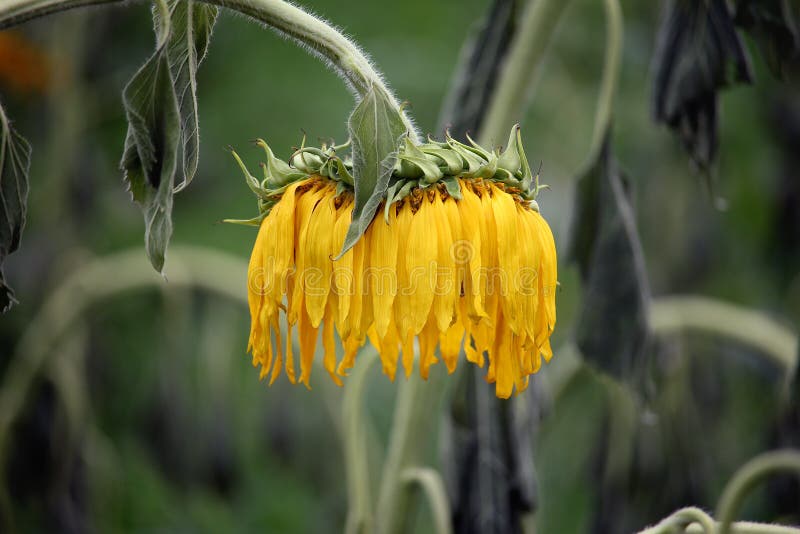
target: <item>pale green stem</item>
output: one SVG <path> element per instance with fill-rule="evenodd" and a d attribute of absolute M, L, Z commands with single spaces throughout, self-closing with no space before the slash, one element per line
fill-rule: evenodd
<path fill-rule="evenodd" d="M 83 267 L 79 271 L 62 282 L 36 317 L 32 320 L 15 348 L 0 389 L 0 480 L 6 480 L 3 472 L 12 425 L 21 412 L 31 387 L 50 357 L 57 355 L 56 344 L 90 305 L 100 299 L 123 292 L 148 287 L 163 287 L 164 279 L 149 268 L 140 249 L 92 261 Z M 195 247 L 176 246 L 171 249 L 172 268 L 169 280 L 170 287 L 200 287 L 223 296 L 242 302 L 246 293 L 240 282 L 246 279 L 247 264 L 243 260 L 226 254 Z M 0 487 L 0 503 L 7 518 L 10 511 L 4 482 Z"/>
<path fill-rule="evenodd" d="M 502 67 L 496 90 L 489 104 L 489 109 L 478 140 L 483 146 L 491 146 L 504 142 L 508 131 L 512 124 L 520 122 L 542 65 L 549 44 L 555 31 L 561 16 L 569 4 L 569 0 L 530 0 L 525 10 L 505 61 Z"/>
<path fill-rule="evenodd" d="M 738 512 L 747 494 L 758 484 L 767 478 L 777 473 L 784 472 L 792 472 L 800 477 L 800 450 L 780 450 L 762 454 L 751 460 L 737 471 L 724 490 L 717 506 L 717 518 L 720 522 L 719 534 L 727 534 L 730 530 L 730 526 Z"/>
<path fill-rule="evenodd" d="M 600 149 L 611 121 L 617 81 L 619 77 L 621 54 L 623 39 L 623 17 L 619 0 L 604 0 L 604 4 L 607 28 L 606 33 L 606 43 L 604 65 L 601 84 L 596 111 L 593 133 L 589 153 L 590 161 L 594 160 Z"/>
<path fill-rule="evenodd" d="M 430 506 L 434 521 L 434 531 L 437 534 L 452 534 L 452 528 L 450 514 L 449 504 L 446 491 L 442 480 L 438 472 L 431 468 L 408 468 L 403 473 L 402 480 L 408 484 L 419 484 L 426 496 Z"/>
<path fill-rule="evenodd" d="M 370 491 L 370 476 L 366 435 L 367 418 L 364 391 L 367 374 L 372 366 L 378 359 L 378 352 L 371 345 L 359 353 L 355 366 L 349 378 L 342 405 L 343 436 L 349 508 L 346 523 L 345 534 L 366 534 L 372 531 L 372 495 Z"/>
<path fill-rule="evenodd" d="M 800 534 L 800 529 L 798 528 L 780 525 L 749 522 L 735 522 L 730 525 L 730 534 Z M 689 525 L 684 531 L 688 534 L 703 534 L 703 528 L 695 524 Z M 718 530 L 720 525 L 718 522 L 714 524 Z"/>
<path fill-rule="evenodd" d="M 412 491 L 401 479 L 405 469 L 420 465 L 426 446 L 431 444 L 429 430 L 432 421 L 440 416 L 439 406 L 443 395 L 445 379 L 447 375 L 443 369 L 433 368 L 427 381 L 423 380 L 415 374 L 399 384 L 386 460 L 382 472 L 381 485 L 378 497 L 375 531 L 380 534 L 399 534 L 405 532 L 412 502 Z"/>
<path fill-rule="evenodd" d="M 661 297 L 653 301 L 650 308 L 650 326 L 657 334 L 664 335 L 686 330 L 698 330 L 720 335 L 758 350 L 784 371 L 786 383 L 790 380 L 797 365 L 798 337 L 797 333 L 773 320 L 761 312 L 704 297 L 692 296 Z"/>
<path fill-rule="evenodd" d="M 419 141 L 418 131 L 379 73 L 362 50 L 340 32 L 323 20 L 307 13 L 300 8 L 280 0 L 200 0 L 240 12 L 262 22 L 279 33 L 299 43 L 310 52 L 320 58 L 339 75 L 360 99 L 372 86 L 385 95 L 387 99 L 400 114 L 412 140 Z M 72 8 L 96 4 L 117 3 L 121 0 L 1 0 L 0 5 L 0 30 L 31 19 Z"/>

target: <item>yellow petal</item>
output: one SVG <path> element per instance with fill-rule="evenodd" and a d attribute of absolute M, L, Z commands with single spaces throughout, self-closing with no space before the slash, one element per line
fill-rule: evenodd
<path fill-rule="evenodd" d="M 377 335 L 381 338 L 385 337 L 392 319 L 393 307 L 394 300 L 397 293 L 397 256 L 399 239 L 396 213 L 396 209 L 390 209 L 388 225 L 382 216 L 377 216 L 370 226 L 367 233 L 369 249 L 369 263 L 366 275 L 368 280 L 371 297 Z"/>
<path fill-rule="evenodd" d="M 333 381 L 339 386 L 343 385 L 342 381 L 336 373 L 336 359 L 333 318 L 332 313 L 327 313 L 323 321 L 323 338 L 324 358 L 323 363 L 324 367 L 328 372 Z"/>
<path fill-rule="evenodd" d="M 334 246 L 334 235 L 332 231 L 335 226 L 336 218 L 334 191 L 329 189 L 324 197 L 317 205 L 308 228 L 304 246 L 307 260 L 302 273 L 305 279 L 305 298 L 306 308 L 311 323 L 315 328 L 319 326 L 325 311 L 331 284 L 333 263 L 332 258 L 337 252 Z"/>
<path fill-rule="evenodd" d="M 301 372 L 300 381 L 310 388 L 310 378 L 318 335 L 318 329 L 312 326 L 307 313 L 301 311 L 298 322 L 300 349 L 300 364 Z"/>
<path fill-rule="evenodd" d="M 511 195 L 500 189 L 492 186 L 493 192 L 490 203 L 496 228 L 498 267 L 496 271 L 496 287 L 504 315 L 511 330 L 519 334 L 522 330 L 522 309 L 523 303 L 517 290 L 516 284 L 520 269 L 520 236 L 518 232 L 517 219 L 518 215 L 514 201 Z"/>
<path fill-rule="evenodd" d="M 434 292 L 433 311 L 439 330 L 444 331 L 448 329 L 452 323 L 455 313 L 456 299 L 460 293 L 460 286 L 456 286 L 457 279 L 454 260 L 452 255 L 454 243 L 446 210 L 440 197 L 437 193 L 431 206 L 431 210 L 435 223 L 437 237 L 438 255 L 436 269 L 436 279 Z"/>
<path fill-rule="evenodd" d="M 471 186 L 462 181 L 462 198 L 457 203 L 461 225 L 461 239 L 453 247 L 453 256 L 457 266 L 463 265 L 465 269 L 464 274 L 464 293 L 468 301 L 470 313 L 474 318 L 487 317 L 483 305 L 483 295 L 481 287 L 481 275 L 482 239 L 486 232 L 479 198 L 474 193 Z"/>
<path fill-rule="evenodd" d="M 433 303 L 438 251 L 437 241 L 438 236 L 432 210 L 434 210 L 426 195 L 421 201 L 418 211 L 413 215 L 407 241 L 405 262 L 410 284 L 409 307 L 411 332 L 415 335 L 422 331 Z"/>

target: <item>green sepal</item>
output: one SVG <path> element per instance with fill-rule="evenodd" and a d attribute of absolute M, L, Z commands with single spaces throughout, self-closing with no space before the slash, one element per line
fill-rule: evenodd
<path fill-rule="evenodd" d="M 264 171 L 264 178 L 265 182 L 264 187 L 271 189 L 276 187 L 280 187 L 306 177 L 306 174 L 301 171 L 294 169 L 287 163 L 276 157 L 271 149 L 265 141 L 260 138 L 256 140 L 256 145 L 260 147 L 265 151 L 266 157 L 266 161 L 262 167 Z"/>
<path fill-rule="evenodd" d="M 251 219 L 245 219 L 247 220 L 239 219 L 223 219 L 222 222 L 226 223 L 249 226 L 260 226 L 264 219 L 267 215 L 267 211 Z"/>
<path fill-rule="evenodd" d="M 456 176 L 449 176 L 442 180 L 449 195 L 455 199 L 461 199 L 462 197 L 460 185 Z"/>

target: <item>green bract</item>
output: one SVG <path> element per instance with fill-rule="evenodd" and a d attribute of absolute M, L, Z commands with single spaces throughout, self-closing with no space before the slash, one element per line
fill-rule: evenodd
<path fill-rule="evenodd" d="M 448 131 L 443 142 L 428 138 L 426 143 L 416 144 L 405 135 L 398 149 L 388 188 L 383 198 L 386 218 L 390 206 L 409 195 L 416 188 L 426 188 L 441 182 L 455 199 L 461 196 L 458 179 L 485 179 L 505 184 L 508 191 L 528 201 L 536 208 L 535 199 L 539 190 L 538 173 L 533 175 L 523 148 L 519 126 L 515 125 L 511 130 L 505 150 L 486 150 L 468 136 L 469 144 L 464 144 L 451 137 Z M 279 199 L 289 184 L 314 176 L 322 176 L 338 182 L 338 193 L 354 190 L 353 164 L 351 155 L 340 157 L 339 152 L 352 147 L 350 141 L 340 145 L 322 143 L 321 147 L 306 147 L 304 137 L 300 147 L 292 154 L 287 162 L 277 158 L 264 140 L 258 139 L 255 144 L 264 149 L 267 161 L 261 164 L 264 176 L 260 182 L 249 172 L 236 152 L 231 150 L 245 177 L 247 184 L 258 198 L 259 216 L 249 220 L 227 220 L 226 222 L 258 225 Z"/>

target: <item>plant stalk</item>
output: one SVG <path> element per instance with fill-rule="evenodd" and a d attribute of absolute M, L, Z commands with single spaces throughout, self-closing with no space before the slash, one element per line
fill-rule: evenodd
<path fill-rule="evenodd" d="M 430 444 L 430 424 L 440 415 L 439 405 L 443 399 L 444 379 L 447 375 L 441 365 L 432 369 L 426 382 L 414 373 L 408 380 L 401 383 L 398 390 L 392 427 L 386 460 L 383 468 L 377 506 L 375 531 L 381 534 L 401 534 L 407 531 L 407 521 L 412 504 L 413 487 L 403 481 L 403 475 L 408 469 L 422 464 L 426 445 Z"/>
<path fill-rule="evenodd" d="M 263 23 L 285 37 L 295 41 L 324 62 L 341 77 L 359 100 L 373 87 L 383 94 L 401 116 L 412 140 L 418 142 L 420 137 L 415 126 L 364 52 L 354 43 L 325 21 L 281 0 L 200 0 L 205 2 L 237 11 Z M 39 17 L 74 8 L 94 5 L 119 3 L 123 0 L 1 0 L 0 5 L 0 30 Z"/>
<path fill-rule="evenodd" d="M 504 64 L 479 137 L 479 143 L 485 146 L 491 146 L 503 142 L 512 123 L 520 122 L 544 60 L 547 49 L 562 15 L 569 4 L 569 0 L 532 0 L 524 11 L 520 25 Z"/>

